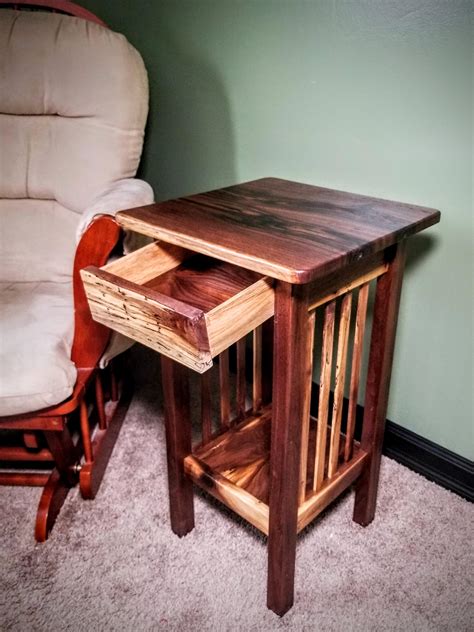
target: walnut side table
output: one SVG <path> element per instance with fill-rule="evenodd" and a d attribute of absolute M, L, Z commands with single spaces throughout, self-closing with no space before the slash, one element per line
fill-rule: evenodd
<path fill-rule="evenodd" d="M 281 616 L 293 605 L 296 535 L 351 484 L 355 483 L 354 521 L 367 526 L 374 518 L 382 445 L 407 237 L 438 222 L 441 214 L 435 210 L 271 178 L 266 179 L 118 213 L 117 221 L 125 228 L 160 240 L 100 269 L 90 267 L 81 272 L 94 318 L 162 353 L 171 520 L 173 531 L 182 537 L 194 527 L 192 483 L 196 483 L 268 535 L 268 607 Z M 365 388 L 364 418 L 360 442 L 354 439 L 355 415 L 361 380 L 367 306 L 370 283 L 376 285 Z M 202 374 L 201 391 L 202 431 L 198 444 L 192 445 L 187 366 Z M 219 355 L 220 418 L 212 421 L 208 369 Z M 248 408 L 245 389 L 245 336 L 253 331 L 252 405 Z M 231 416 L 228 348 L 237 345 L 236 412 Z M 310 415 L 314 349 L 320 352 L 317 416 Z M 315 320 L 322 325 L 315 342 Z M 347 408 L 344 404 L 345 385 L 349 395 Z"/>

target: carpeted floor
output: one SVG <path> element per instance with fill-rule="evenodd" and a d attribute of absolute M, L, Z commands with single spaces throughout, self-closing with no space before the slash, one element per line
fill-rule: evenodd
<path fill-rule="evenodd" d="M 123 631 L 173 630 L 252 631 L 282 630 L 361 631 L 401 630 L 405 631 L 445 630 L 450 632 L 474 630 L 473 581 L 474 558 L 473 535 L 474 506 L 386 458 L 383 462 L 377 518 L 366 530 L 351 521 L 353 495 L 350 491 L 300 536 L 297 557 L 295 607 L 282 620 L 265 608 L 266 556 L 265 540 L 257 532 L 201 496 L 195 497 L 196 529 L 180 540 L 169 529 L 164 439 L 160 399 L 154 387 L 158 378 L 152 355 L 144 354 L 141 359 L 141 385 L 137 390 L 98 497 L 92 502 L 81 500 L 76 489 L 70 494 L 47 543 L 36 546 L 33 539 L 34 516 L 40 492 L 37 488 L 0 488 L 1 571 L 0 582 L 0 631 L 86 630 Z"/>

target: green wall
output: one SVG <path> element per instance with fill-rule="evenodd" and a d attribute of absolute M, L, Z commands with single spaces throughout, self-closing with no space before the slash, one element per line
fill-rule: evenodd
<path fill-rule="evenodd" d="M 203 0 L 187 1 L 92 0 L 82 3 L 100 15 L 113 29 L 123 32 L 143 55 L 150 76 L 151 106 L 147 139 L 141 173 L 154 186 L 157 200 L 270 175 L 440 208 L 443 223 L 412 240 L 403 295 L 389 411 L 392 420 L 464 456 L 474 458 L 473 419 L 473 329 L 472 314 L 473 248 L 472 163 L 473 97 L 472 2 L 452 0 L 324 0 L 279 2 L 275 0 Z"/>

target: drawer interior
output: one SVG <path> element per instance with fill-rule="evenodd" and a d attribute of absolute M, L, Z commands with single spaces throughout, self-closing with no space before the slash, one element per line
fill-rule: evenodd
<path fill-rule="evenodd" d="M 272 315 L 274 302 L 272 280 L 255 272 L 163 242 L 155 242 L 101 268 L 89 267 L 81 273 L 92 314 L 95 319 L 124 334 L 147 345 L 200 372 L 207 370 L 212 364 L 212 358 Z"/>
<path fill-rule="evenodd" d="M 148 288 L 184 302 L 206 312 L 210 311 L 223 302 L 247 288 L 260 279 L 261 275 L 209 257 L 201 254 L 194 254 L 172 269 L 165 273 L 151 279 L 144 284 Z"/>

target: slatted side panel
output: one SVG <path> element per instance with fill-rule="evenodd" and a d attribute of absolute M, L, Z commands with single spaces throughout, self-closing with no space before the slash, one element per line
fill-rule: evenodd
<path fill-rule="evenodd" d="M 321 491 L 329 480 L 337 476 L 340 468 L 352 459 L 353 453 L 357 403 L 359 396 L 370 283 L 375 281 L 375 277 L 368 280 L 361 278 L 359 282 L 355 281 L 346 292 L 320 300 L 311 308 L 309 326 L 313 328 L 316 321 L 316 337 L 313 341 L 318 365 L 314 367 L 313 378 L 319 385 L 317 395 L 317 418 L 310 417 L 309 410 L 311 396 L 308 396 L 308 406 L 304 413 L 300 470 L 299 504 L 303 503 L 307 498 Z M 311 367 L 311 357 L 307 363 Z M 313 384 L 308 384 L 309 391 Z"/>
<path fill-rule="evenodd" d="M 200 408 L 194 425 L 198 427 L 194 434 L 194 446 L 205 444 L 218 435 L 225 432 L 250 415 L 257 413 L 262 409 L 264 382 L 262 348 L 262 327 L 260 326 L 219 355 L 212 369 L 201 375 L 194 375 L 200 400 Z M 251 372 L 252 377 L 249 384 L 248 378 Z"/>
<path fill-rule="evenodd" d="M 306 360 L 307 394 L 304 411 L 299 489 L 299 503 L 322 490 L 327 482 L 337 476 L 339 468 L 352 459 L 357 403 L 360 386 L 370 283 L 375 279 L 361 279 L 359 284 L 352 284 L 350 289 L 344 293 L 317 302 L 310 313 L 308 325 L 316 353 L 310 344 Z M 261 410 L 265 387 L 262 326 L 220 354 L 213 368 L 199 377 L 200 405 L 199 433 L 195 433 L 195 446 L 205 444 L 230 429 L 237 423 Z M 312 379 L 319 380 L 317 419 L 310 416 Z M 320 364 L 313 369 L 313 357 L 320 357 Z M 247 383 L 250 372 L 252 376 L 251 384 Z M 348 394 L 348 407 L 343 399 Z M 318 335 L 314 337 L 315 323 L 320 324 L 315 328 Z"/>

